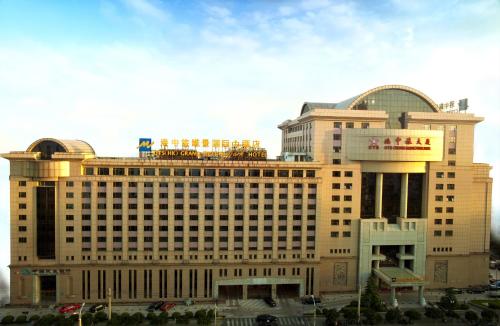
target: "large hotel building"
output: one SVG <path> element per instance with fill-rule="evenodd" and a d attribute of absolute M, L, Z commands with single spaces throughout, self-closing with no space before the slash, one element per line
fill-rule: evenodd
<path fill-rule="evenodd" d="M 39 139 L 24 150 L 1 155 L 10 161 L 11 304 L 97 302 L 106 300 L 109 288 L 114 302 L 141 302 L 162 299 L 177 301 L 189 298 L 200 301 L 229 298 L 296 297 L 358 290 L 372 273 L 394 295 L 396 287 L 414 288 L 422 305 L 424 288 L 463 287 L 488 283 L 492 180 L 489 165 L 473 162 L 474 126 L 484 119 L 467 113 L 447 113 L 420 91 L 405 86 L 391 85 L 376 88 L 339 103 L 304 103 L 298 117 L 280 124 L 282 151 L 278 159 L 254 159 L 253 154 L 263 154 L 261 149 L 234 149 L 247 153 L 243 156 L 205 156 L 193 149 L 181 151 L 167 150 L 140 157 L 98 157 L 89 143 L 79 140 Z"/>

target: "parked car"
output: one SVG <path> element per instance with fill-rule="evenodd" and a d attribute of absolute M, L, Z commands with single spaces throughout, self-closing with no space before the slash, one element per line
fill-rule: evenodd
<path fill-rule="evenodd" d="M 89 309 L 89 312 L 94 313 L 105 309 L 105 305 L 101 304 L 96 304 L 92 305 Z"/>
<path fill-rule="evenodd" d="M 274 307 L 277 305 L 275 300 L 271 297 L 265 297 L 264 300 L 269 306 Z"/>
<path fill-rule="evenodd" d="M 497 280 L 495 281 L 489 285 L 489 290 L 499 290 L 500 288 L 500 280 Z"/>
<path fill-rule="evenodd" d="M 59 308 L 59 312 L 62 313 L 70 313 L 75 311 L 81 308 L 81 305 L 79 304 L 69 304 L 67 305 L 62 306 L 64 307 Z"/>
<path fill-rule="evenodd" d="M 165 312 L 168 311 L 174 307 L 175 307 L 175 305 L 177 304 L 173 303 L 164 302 L 160 308 L 160 310 Z"/>
<path fill-rule="evenodd" d="M 469 287 L 466 291 L 467 293 L 474 294 L 480 294 L 485 292 L 486 290 L 485 288 L 481 287 Z"/>
<path fill-rule="evenodd" d="M 152 312 L 156 310 L 161 309 L 159 308 L 163 305 L 163 301 L 159 301 L 157 302 L 152 303 L 148 306 L 147 310 L 148 312 Z"/>
<path fill-rule="evenodd" d="M 308 296 L 307 297 L 303 297 L 301 301 L 302 301 L 303 304 L 317 304 L 321 303 L 321 302 L 320 298 L 316 297 Z"/>
<path fill-rule="evenodd" d="M 462 289 L 454 288 L 448 288 L 447 287 L 446 292 L 449 292 L 456 295 L 457 294 L 463 294 L 463 290 Z"/>
<path fill-rule="evenodd" d="M 277 318 L 274 316 L 266 314 L 262 314 L 264 315 L 258 315 L 256 318 L 257 325 L 261 326 L 276 325 L 277 325 Z"/>

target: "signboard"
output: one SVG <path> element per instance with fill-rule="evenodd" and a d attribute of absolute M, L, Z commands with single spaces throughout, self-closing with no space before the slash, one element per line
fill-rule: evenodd
<path fill-rule="evenodd" d="M 441 161 L 443 157 L 443 131 L 439 130 L 418 130 L 396 129 L 343 129 L 343 142 L 342 146 L 347 154 L 347 159 L 352 160 L 379 161 L 401 161 L 412 162 Z"/>
<path fill-rule="evenodd" d="M 237 140 L 230 141 L 226 139 L 192 139 L 160 139 L 161 149 L 152 149 L 153 141 L 149 138 L 141 138 L 139 144 L 140 157 L 153 159 L 176 160 L 219 160 L 246 161 L 267 160 L 267 151 L 260 147 L 260 141 L 256 140 L 242 140 L 241 142 Z M 175 148 L 168 148 L 172 146 Z"/>
<path fill-rule="evenodd" d="M 439 104 L 440 111 L 452 113 L 457 113 L 466 112 L 468 108 L 468 100 L 466 97 L 465 99 L 461 99 L 457 101 L 451 101 Z"/>
<path fill-rule="evenodd" d="M 137 148 L 139 149 L 139 155 L 140 157 L 144 157 L 149 153 L 152 151 L 152 147 L 153 143 L 151 139 L 152 138 L 139 138 L 139 144 Z"/>

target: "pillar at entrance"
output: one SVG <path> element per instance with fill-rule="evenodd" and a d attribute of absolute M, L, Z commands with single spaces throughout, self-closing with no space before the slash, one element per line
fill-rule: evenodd
<path fill-rule="evenodd" d="M 272 284 L 271 287 L 271 297 L 274 299 L 276 299 L 277 295 L 277 286 L 276 284 Z"/>
<path fill-rule="evenodd" d="M 401 175 L 401 187 L 400 208 L 400 217 L 405 218 L 407 217 L 408 195 L 408 179 L 409 175 L 408 173 L 404 173 L 402 174 Z"/>
<path fill-rule="evenodd" d="M 381 218 L 382 216 L 382 204 L 383 184 L 383 174 L 381 173 L 377 173 L 376 176 L 376 181 L 375 202 L 375 218 Z"/>
<path fill-rule="evenodd" d="M 400 256 L 406 255 L 405 254 L 405 245 L 400 245 L 399 248 L 399 252 Z M 399 268 L 404 268 L 404 260 L 400 258 L 399 261 Z"/>
<path fill-rule="evenodd" d="M 242 294 L 242 299 L 245 300 L 248 298 L 248 285 L 243 285 Z"/>
<path fill-rule="evenodd" d="M 40 280 L 39 276 L 35 275 L 32 275 L 32 297 L 33 295 L 32 304 L 34 305 L 38 305 L 40 302 Z"/>
<path fill-rule="evenodd" d="M 426 306 L 426 301 L 424 297 L 424 286 L 419 286 L 418 289 L 418 294 L 419 304 L 422 306 Z"/>
<path fill-rule="evenodd" d="M 395 287 L 391 287 L 390 299 L 390 303 L 392 307 L 397 307 L 398 305 L 398 303 L 396 297 L 396 289 Z"/>

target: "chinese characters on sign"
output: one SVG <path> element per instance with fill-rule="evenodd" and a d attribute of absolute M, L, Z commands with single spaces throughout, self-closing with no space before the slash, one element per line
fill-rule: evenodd
<path fill-rule="evenodd" d="M 254 149 L 260 148 L 260 141 L 256 140 L 244 140 L 240 141 L 236 140 L 231 141 L 226 139 L 170 139 L 161 139 L 160 143 L 162 149 L 167 149 L 171 144 L 176 150 L 180 146 L 181 148 L 186 149 L 191 147 L 195 149 L 200 148 L 225 149 L 233 148 Z"/>
<path fill-rule="evenodd" d="M 398 136 L 394 138 L 386 137 L 383 141 L 383 149 L 386 150 L 431 150 L 431 143 L 430 138 L 409 137 L 402 138 Z M 368 149 L 372 150 L 376 150 L 380 149 L 379 142 L 380 144 L 380 139 L 377 137 L 371 137 L 369 140 Z"/>
<path fill-rule="evenodd" d="M 153 150 L 152 145 L 154 144 L 150 138 L 141 138 L 139 142 L 140 157 L 154 159 L 192 160 L 227 160 L 244 161 L 267 160 L 267 151 L 261 147 L 260 141 L 256 140 L 244 140 L 240 141 L 236 140 L 232 141 L 225 139 L 170 139 L 160 139 L 160 149 Z M 200 151 L 197 149 L 204 149 L 206 150 Z"/>

